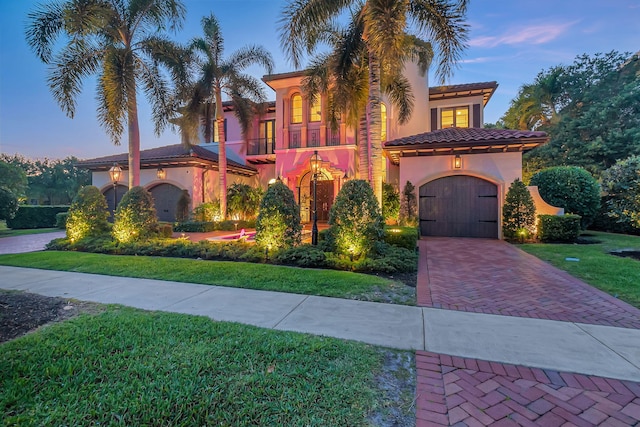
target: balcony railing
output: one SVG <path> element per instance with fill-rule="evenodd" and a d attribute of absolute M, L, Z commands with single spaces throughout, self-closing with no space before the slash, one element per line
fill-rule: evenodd
<path fill-rule="evenodd" d="M 301 130 L 290 130 L 289 135 L 288 148 L 293 149 L 307 147 L 319 147 L 324 145 L 329 146 L 337 146 L 341 144 L 340 137 L 340 132 L 338 128 L 334 131 L 328 128 L 326 131 L 326 139 L 324 144 L 321 143 L 321 129 L 307 129 L 307 136 L 306 145 L 303 146 L 301 139 Z"/>
<path fill-rule="evenodd" d="M 249 143 L 247 149 L 247 155 L 261 155 L 274 154 L 275 146 L 275 138 L 258 138 L 249 140 Z"/>

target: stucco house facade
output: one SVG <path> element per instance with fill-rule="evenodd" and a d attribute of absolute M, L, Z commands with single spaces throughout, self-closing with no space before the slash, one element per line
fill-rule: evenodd
<path fill-rule="evenodd" d="M 406 64 L 405 75 L 411 84 L 415 100 L 413 116 L 406 124 L 399 125 L 394 105 L 383 97 L 382 133 L 384 144 L 386 181 L 402 190 L 408 180 L 415 186 L 419 202 L 421 235 L 437 235 L 500 238 L 502 208 L 509 185 L 522 175 L 522 153 L 548 141 L 545 133 L 483 128 L 485 106 L 498 86 L 496 82 L 430 87 L 413 64 Z M 275 92 L 275 100 L 266 104 L 246 135 L 242 135 L 238 121 L 229 107 L 225 107 L 226 144 L 228 156 L 228 184 L 239 182 L 266 188 L 270 180 L 279 179 L 293 191 L 301 210 L 302 222 L 309 221 L 312 203 L 310 159 L 316 150 L 321 159 L 317 193 L 318 219 L 327 220 L 333 200 L 346 180 L 358 178 L 358 133 L 341 119 L 336 129 L 329 125 L 325 95 L 311 102 L 302 88 L 304 71 L 263 76 L 263 82 Z M 141 151 L 141 185 L 153 193 L 160 220 L 170 221 L 180 193 L 187 189 L 195 206 L 218 198 L 217 142 L 185 148 L 179 144 Z M 123 168 L 128 163 L 124 154 L 87 160 L 80 163 L 93 171 L 93 184 L 102 190 L 111 206 L 127 190 L 124 186 L 116 187 L 109 181 L 108 170 L 116 161 Z M 126 171 L 120 182 L 127 182 Z"/>

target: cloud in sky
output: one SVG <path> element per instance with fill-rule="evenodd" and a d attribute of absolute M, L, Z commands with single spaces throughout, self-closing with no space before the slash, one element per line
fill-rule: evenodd
<path fill-rule="evenodd" d="M 549 42 L 555 39 L 565 32 L 570 27 L 574 25 L 577 21 L 564 23 L 553 23 L 537 25 L 531 25 L 507 31 L 501 35 L 495 36 L 482 36 L 473 38 L 469 42 L 469 46 L 478 47 L 492 48 L 501 45 L 512 45 L 531 44 L 535 45 Z"/>

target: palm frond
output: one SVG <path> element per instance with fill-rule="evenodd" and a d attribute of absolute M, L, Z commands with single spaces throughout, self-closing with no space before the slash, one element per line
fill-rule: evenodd
<path fill-rule="evenodd" d="M 226 62 L 233 65 L 236 70 L 243 70 L 248 67 L 255 64 L 260 65 L 266 69 L 268 75 L 272 73 L 274 66 L 274 62 L 271 54 L 264 47 L 256 45 L 252 45 L 241 48 L 230 55 Z"/>
<path fill-rule="evenodd" d="M 383 83 L 383 92 L 386 93 L 390 101 L 398 108 L 398 121 L 400 124 L 404 124 L 408 122 L 413 112 L 415 101 L 415 97 L 412 92 L 410 83 L 407 78 L 400 74 L 392 76 L 392 77 Z"/>
<path fill-rule="evenodd" d="M 60 33 L 63 29 L 64 21 L 64 3 L 56 1 L 43 5 L 39 5 L 38 9 L 32 12 L 27 15 L 28 21 L 27 27 L 25 32 L 27 43 L 36 54 L 40 60 L 46 63 L 50 62 L 52 55 L 52 49 Z"/>

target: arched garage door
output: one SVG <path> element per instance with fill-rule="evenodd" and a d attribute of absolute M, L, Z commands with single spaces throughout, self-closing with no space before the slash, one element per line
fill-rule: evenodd
<path fill-rule="evenodd" d="M 181 189 L 171 184 L 163 183 L 151 188 L 150 191 L 154 199 L 157 216 L 159 221 L 175 222 L 176 218 L 176 210 L 178 201 L 182 193 Z"/>
<path fill-rule="evenodd" d="M 453 176 L 437 179 L 421 186 L 419 190 L 420 233 L 424 236 L 475 237 L 482 238 L 498 238 L 498 209 L 497 186 L 489 182 L 479 178 L 468 176 Z"/>

